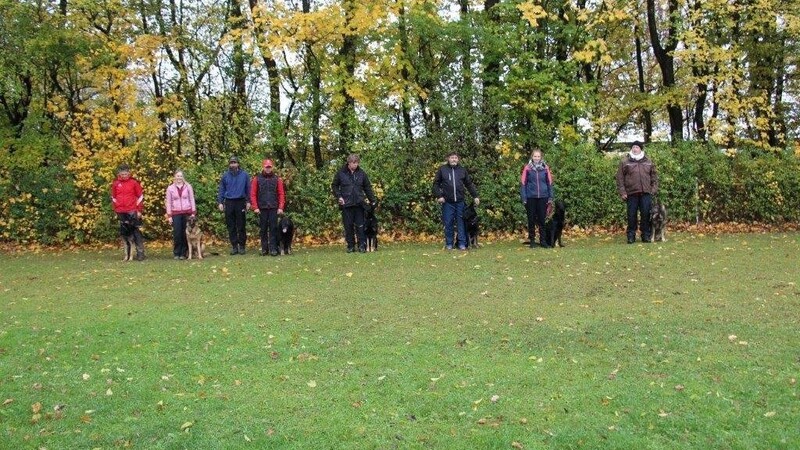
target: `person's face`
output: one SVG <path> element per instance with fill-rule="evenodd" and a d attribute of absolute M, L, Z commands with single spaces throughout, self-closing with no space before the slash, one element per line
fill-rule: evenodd
<path fill-rule="evenodd" d="M 230 162 L 229 161 L 229 166 L 230 170 L 235 171 L 239 169 L 239 163 L 234 161 Z"/>
<path fill-rule="evenodd" d="M 542 154 L 539 152 L 533 152 L 531 158 L 534 163 L 537 163 L 541 161 L 542 159 Z"/>
<path fill-rule="evenodd" d="M 184 176 L 181 172 L 177 172 L 174 176 L 174 181 L 177 185 L 178 184 L 184 183 Z"/>
<path fill-rule="evenodd" d="M 357 161 L 348 161 L 347 165 L 350 171 L 354 171 L 358 168 L 359 164 L 359 162 Z"/>
<path fill-rule="evenodd" d="M 118 174 L 119 178 L 123 180 L 128 180 L 126 179 L 130 178 L 130 171 L 120 171 Z"/>
<path fill-rule="evenodd" d="M 457 155 L 451 155 L 449 156 L 448 157 L 448 161 L 449 165 L 454 166 L 458 164 L 459 160 L 459 156 Z"/>
<path fill-rule="evenodd" d="M 264 166 L 264 168 L 263 169 L 266 174 L 268 174 L 272 173 L 273 169 L 273 167 L 271 166 Z"/>
<path fill-rule="evenodd" d="M 640 154 L 642 150 L 641 149 L 638 145 L 633 145 L 631 148 L 631 150 L 632 154 L 636 155 Z"/>

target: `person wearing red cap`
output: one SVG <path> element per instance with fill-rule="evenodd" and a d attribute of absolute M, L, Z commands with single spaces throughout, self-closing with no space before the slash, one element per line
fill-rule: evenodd
<path fill-rule="evenodd" d="M 271 159 L 265 159 L 262 164 L 262 172 L 252 179 L 250 192 L 253 209 L 259 216 L 261 251 L 262 256 L 268 254 L 272 256 L 278 256 L 278 216 L 283 214 L 285 203 L 285 193 L 283 180 L 274 173 L 274 165 Z"/>
<path fill-rule="evenodd" d="M 111 200 L 114 212 L 116 213 L 121 224 L 126 221 L 133 225 L 133 236 L 136 252 L 135 260 L 140 261 L 145 259 L 143 243 L 143 237 L 140 230 L 142 224 L 143 196 L 143 190 L 140 182 L 131 176 L 130 167 L 126 164 L 121 164 L 117 171 L 117 177 L 113 182 L 111 188 Z"/>

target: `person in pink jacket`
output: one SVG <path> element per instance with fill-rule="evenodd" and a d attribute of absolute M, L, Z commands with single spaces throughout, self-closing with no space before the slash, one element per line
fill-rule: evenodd
<path fill-rule="evenodd" d="M 191 185 L 185 181 L 184 175 L 181 170 L 177 170 L 174 174 L 174 182 L 167 187 L 165 203 L 166 207 L 166 216 L 173 229 L 173 251 L 174 259 L 185 260 L 188 252 L 188 244 L 186 236 L 186 231 L 187 219 L 196 215 L 196 207 L 194 193 Z"/>

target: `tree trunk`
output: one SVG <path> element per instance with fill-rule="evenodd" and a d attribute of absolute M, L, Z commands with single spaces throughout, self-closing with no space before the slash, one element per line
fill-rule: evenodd
<path fill-rule="evenodd" d="M 489 47 L 494 44 L 489 44 L 484 47 L 483 87 L 482 96 L 482 147 L 487 154 L 493 151 L 500 135 L 499 114 L 494 99 L 495 92 L 500 86 L 500 67 L 502 55 L 496 48 Z M 486 19 L 489 24 L 499 24 L 500 20 L 496 12 L 491 9 L 499 4 L 499 0 L 484 0 L 484 10 L 486 15 Z"/>
<path fill-rule="evenodd" d="M 666 40 L 666 45 L 662 46 L 657 27 L 654 0 L 647 0 L 647 8 L 648 28 L 651 40 L 651 44 L 662 75 L 662 83 L 667 95 L 671 95 L 671 92 L 675 85 L 675 74 L 673 52 L 677 46 L 677 40 L 679 13 L 678 0 L 668 0 L 669 16 Z M 670 99 L 667 104 L 667 109 L 670 125 L 670 133 L 673 143 L 683 139 L 682 132 L 683 117 L 680 106 Z"/>
<path fill-rule="evenodd" d="M 642 44 L 639 35 L 640 31 L 637 23 L 634 27 L 635 45 L 635 50 L 637 69 L 638 85 L 638 89 L 641 94 L 646 94 L 643 63 L 642 50 Z M 652 120 L 652 113 L 649 108 L 645 107 L 641 110 L 643 125 L 643 139 L 646 144 L 651 141 L 653 129 Z"/>
<path fill-rule="evenodd" d="M 339 115 L 339 151 L 340 155 L 345 156 L 350 155 L 354 136 L 353 126 L 356 122 L 355 107 L 355 100 L 350 94 L 347 89 L 348 84 L 353 82 L 355 67 L 355 57 L 357 41 L 355 36 L 348 31 L 343 34 L 342 44 L 338 53 L 338 59 L 341 66 L 344 67 L 344 73 L 340 81 L 341 85 L 339 92 L 343 99 L 343 105 Z M 345 30 L 348 30 L 353 19 L 353 12 L 354 6 L 352 0 L 343 0 L 343 6 L 345 13 Z"/>

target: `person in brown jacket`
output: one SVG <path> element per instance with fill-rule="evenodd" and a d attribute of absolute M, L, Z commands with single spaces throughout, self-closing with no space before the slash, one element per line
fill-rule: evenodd
<path fill-rule="evenodd" d="M 616 184 L 619 195 L 627 204 L 627 244 L 632 244 L 636 241 L 637 215 L 641 213 L 640 228 L 642 242 L 651 242 L 652 233 L 650 219 L 650 213 L 652 202 L 652 195 L 657 194 L 658 182 L 657 171 L 653 162 L 645 156 L 641 142 L 634 142 L 631 146 L 630 152 L 621 160 L 616 176 Z"/>

